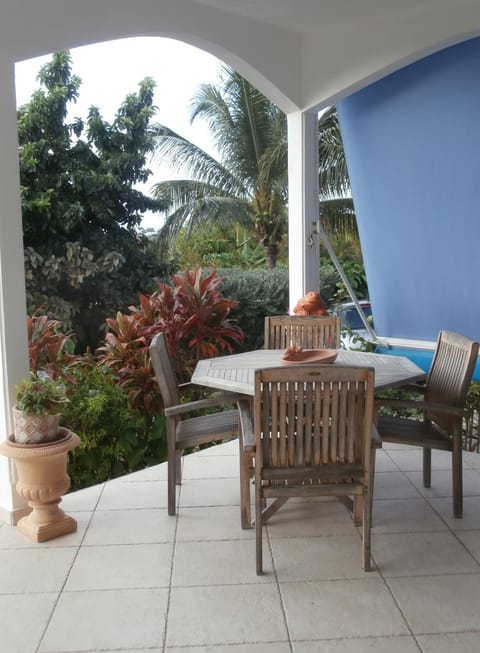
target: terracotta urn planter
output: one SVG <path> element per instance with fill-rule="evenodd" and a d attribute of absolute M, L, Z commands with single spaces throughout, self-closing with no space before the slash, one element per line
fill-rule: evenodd
<path fill-rule="evenodd" d="M 14 460 L 18 477 L 16 489 L 20 496 L 26 499 L 32 509 L 31 513 L 18 521 L 17 526 L 20 531 L 35 542 L 43 542 L 77 530 L 77 522 L 58 507 L 62 497 L 70 487 L 70 479 L 67 472 L 68 453 L 80 444 L 80 437 L 66 428 L 59 427 L 58 432 L 58 439 L 52 442 L 37 444 L 22 444 L 15 442 L 13 435 L 0 444 L 0 453 Z"/>

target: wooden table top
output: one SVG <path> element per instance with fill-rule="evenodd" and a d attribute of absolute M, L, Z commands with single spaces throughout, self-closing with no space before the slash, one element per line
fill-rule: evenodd
<path fill-rule="evenodd" d="M 254 396 L 254 373 L 256 369 L 281 366 L 284 350 L 262 350 L 211 358 L 198 362 L 191 379 L 192 383 L 215 389 L 234 392 Z M 375 371 L 375 386 L 377 390 L 389 388 L 414 382 L 425 378 L 425 372 L 406 357 L 394 356 L 343 350 L 338 350 L 337 358 L 332 365 L 348 365 L 366 367 L 373 367 Z"/>

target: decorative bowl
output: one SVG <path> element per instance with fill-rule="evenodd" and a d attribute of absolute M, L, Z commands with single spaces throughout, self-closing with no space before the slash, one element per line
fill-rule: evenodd
<path fill-rule="evenodd" d="M 311 349 L 309 350 L 305 350 L 293 352 L 285 352 L 282 359 L 282 364 L 307 364 L 311 363 L 326 364 L 333 363 L 337 357 L 337 351 L 333 349 Z"/>

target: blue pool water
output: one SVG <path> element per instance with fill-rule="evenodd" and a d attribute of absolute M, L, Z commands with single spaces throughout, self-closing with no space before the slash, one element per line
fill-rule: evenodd
<path fill-rule="evenodd" d="M 375 348 L 376 353 L 390 355 L 403 356 L 408 358 L 426 372 L 428 372 L 432 361 L 434 352 L 430 350 L 397 347 L 395 346 L 388 347 L 377 345 L 376 350 Z M 474 370 L 473 377 L 473 381 L 480 381 L 480 360 L 478 360 Z"/>

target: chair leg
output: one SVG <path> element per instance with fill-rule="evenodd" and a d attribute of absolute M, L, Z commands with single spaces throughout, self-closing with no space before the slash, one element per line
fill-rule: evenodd
<path fill-rule="evenodd" d="M 431 488 L 431 449 L 428 447 L 423 447 L 423 484 L 425 488 Z"/>
<path fill-rule="evenodd" d="M 177 450 L 176 453 L 176 485 L 181 485 L 182 479 L 182 458 L 183 450 Z"/>
<path fill-rule="evenodd" d="M 371 567 L 371 508 L 372 500 L 371 502 L 372 487 L 367 487 L 364 492 L 363 501 L 363 515 L 362 538 L 362 566 L 364 571 L 370 571 Z"/>
<path fill-rule="evenodd" d="M 463 473 L 462 456 L 461 435 L 454 434 L 453 440 L 452 461 L 452 476 L 453 498 L 453 513 L 455 518 L 462 518 L 463 514 Z"/>
<path fill-rule="evenodd" d="M 359 495 L 355 495 L 353 501 L 353 509 L 352 514 L 353 520 L 355 525 L 358 526 L 362 525 L 363 521 L 364 505 L 364 497 Z"/>
<path fill-rule="evenodd" d="M 242 529 L 251 529 L 252 527 L 251 505 L 250 490 L 250 456 L 244 450 L 242 438 L 240 434 L 239 441 L 240 471 L 240 498 L 241 520 L 241 525 Z"/>
<path fill-rule="evenodd" d="M 174 434 L 168 434 L 167 453 L 168 483 L 168 515 L 176 515 L 176 483 L 177 461 L 177 455 L 175 438 Z"/>
<path fill-rule="evenodd" d="M 262 528 L 263 524 L 262 517 L 262 503 L 261 482 L 257 482 L 255 492 L 255 517 L 256 539 L 256 571 L 257 575 L 263 574 L 262 541 Z"/>
<path fill-rule="evenodd" d="M 374 489 L 375 475 L 376 459 L 376 455 L 377 447 L 372 447 L 371 451 L 370 472 L 370 487 L 368 495 L 368 502 L 366 498 L 368 505 L 369 516 L 369 520 L 370 528 L 373 521 L 373 503 Z"/>

